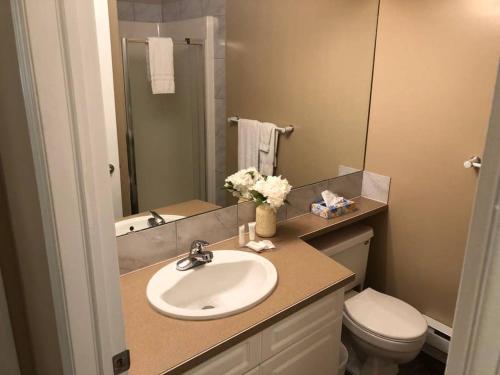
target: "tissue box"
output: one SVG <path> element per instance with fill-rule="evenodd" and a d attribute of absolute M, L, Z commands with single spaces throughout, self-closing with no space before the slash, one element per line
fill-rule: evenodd
<path fill-rule="evenodd" d="M 356 206 L 355 202 L 347 199 L 343 202 L 333 207 L 327 207 L 323 200 L 315 202 L 311 204 L 311 213 L 317 215 L 326 219 L 330 219 L 332 218 L 341 216 L 345 214 L 353 212 L 356 210 Z"/>

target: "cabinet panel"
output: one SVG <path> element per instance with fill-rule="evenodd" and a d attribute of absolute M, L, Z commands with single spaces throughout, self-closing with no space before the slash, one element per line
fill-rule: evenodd
<path fill-rule="evenodd" d="M 261 361 L 261 334 L 258 334 L 250 338 L 221 353 L 187 372 L 186 374 L 193 375 L 241 375 L 257 366 Z"/>
<path fill-rule="evenodd" d="M 306 307 L 263 331 L 262 344 L 262 361 L 267 359 L 278 353 L 287 347 L 311 334 L 320 328 L 325 326 L 341 318 L 344 298 L 344 290 L 341 289 L 333 293 Z"/>
<path fill-rule="evenodd" d="M 336 321 L 331 323 L 327 326 L 322 328 L 279 353 L 265 362 L 260 367 L 260 375 L 302 375 L 306 374 L 323 375 L 329 375 L 336 374 L 338 370 L 339 351 L 341 324 L 341 317 Z"/>

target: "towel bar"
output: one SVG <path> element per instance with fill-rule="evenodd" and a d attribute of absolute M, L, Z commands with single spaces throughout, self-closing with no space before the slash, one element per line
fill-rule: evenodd
<path fill-rule="evenodd" d="M 288 134 L 293 132 L 294 131 L 294 127 L 291 125 L 290 125 L 283 128 L 281 127 L 277 127 L 276 130 L 277 131 L 282 134 Z M 235 125 L 237 125 L 240 118 L 237 116 L 233 116 L 227 118 L 228 123 Z"/>

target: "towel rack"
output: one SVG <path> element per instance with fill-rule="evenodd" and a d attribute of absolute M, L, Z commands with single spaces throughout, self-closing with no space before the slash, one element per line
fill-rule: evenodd
<path fill-rule="evenodd" d="M 276 130 L 277 131 L 282 134 L 289 134 L 293 132 L 294 131 L 294 127 L 291 125 L 290 125 L 283 128 L 284 127 L 277 127 Z M 237 125 L 240 118 L 238 117 L 240 116 L 233 116 L 227 118 L 228 123 L 235 125 Z"/>
<path fill-rule="evenodd" d="M 204 40 L 202 39 L 186 38 L 182 39 L 173 39 L 173 44 L 176 45 L 204 45 Z M 147 38 L 122 38 L 122 40 L 124 40 L 129 43 L 136 43 L 148 45 L 149 43 Z"/>

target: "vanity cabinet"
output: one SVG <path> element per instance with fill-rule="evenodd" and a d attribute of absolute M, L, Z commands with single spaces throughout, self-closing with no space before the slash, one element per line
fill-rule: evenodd
<path fill-rule="evenodd" d="M 268 360 L 264 362 L 258 367 L 260 371 L 256 374 L 263 375 L 301 375 L 311 373 L 315 375 L 330 375 L 335 374 L 338 367 L 339 346 L 340 340 L 341 321 L 337 320 L 326 326 L 316 331 L 310 335 L 275 355 Z"/>
<path fill-rule="evenodd" d="M 251 337 L 237 344 L 189 371 L 188 374 L 211 375 L 269 375 L 300 375 L 310 372 L 316 375 L 326 374 L 331 375 L 336 373 L 338 365 L 344 294 L 342 289 L 328 295 Z"/>

